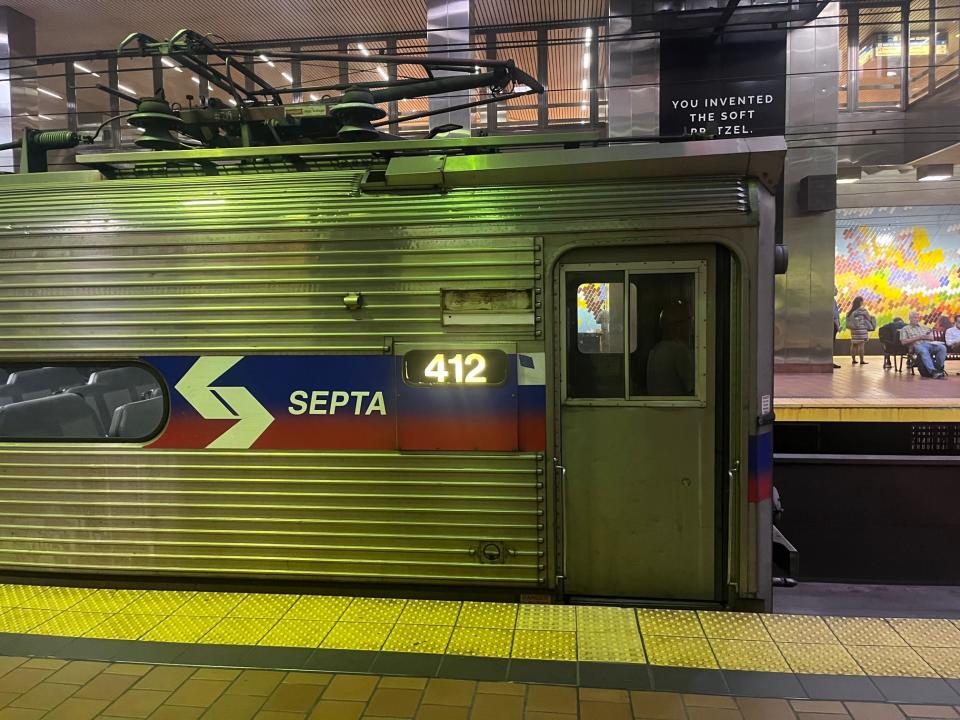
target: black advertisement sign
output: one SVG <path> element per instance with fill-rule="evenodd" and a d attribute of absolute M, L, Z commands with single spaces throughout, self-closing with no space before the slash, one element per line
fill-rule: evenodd
<path fill-rule="evenodd" d="M 786 31 L 773 30 L 710 35 L 673 37 L 667 34 L 661 35 L 660 54 L 660 134 L 664 136 L 704 135 L 710 137 L 743 137 L 784 134 L 785 121 L 786 71 Z"/>

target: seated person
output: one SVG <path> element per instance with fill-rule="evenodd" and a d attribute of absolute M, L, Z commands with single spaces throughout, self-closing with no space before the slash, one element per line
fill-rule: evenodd
<path fill-rule="evenodd" d="M 915 353 L 925 372 L 920 374 L 926 377 L 945 378 L 944 366 L 946 355 L 946 344 L 933 340 L 933 331 L 929 328 L 919 324 L 919 312 L 911 311 L 909 315 L 909 323 L 900 330 L 900 337 L 901 343 Z"/>
<path fill-rule="evenodd" d="M 693 352 L 690 343 L 691 319 L 686 305 L 679 302 L 668 306 L 661 312 L 660 321 L 662 334 L 661 339 L 649 352 L 647 363 L 647 391 L 649 395 L 668 396 L 689 396 L 694 394 L 695 385 Z"/>
<path fill-rule="evenodd" d="M 933 331 L 933 340 L 939 342 L 945 342 L 945 336 L 946 332 L 952 325 L 948 316 L 946 315 L 941 315 Z"/>
<path fill-rule="evenodd" d="M 960 315 L 956 315 L 954 318 L 954 324 L 945 331 L 945 343 L 949 352 L 954 353 L 960 353 Z"/>

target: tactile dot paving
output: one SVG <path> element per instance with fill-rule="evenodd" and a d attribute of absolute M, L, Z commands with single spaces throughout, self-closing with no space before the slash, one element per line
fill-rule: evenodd
<path fill-rule="evenodd" d="M 218 618 L 186 616 L 171 616 L 144 634 L 140 639 L 146 641 L 182 642 L 187 643 L 196 642 L 212 628 L 218 622 Z"/>
<path fill-rule="evenodd" d="M 703 638 L 704 634 L 696 613 L 692 611 L 651 609 L 637 609 L 637 615 L 641 631 L 645 635 L 649 634 L 656 635 L 665 635 L 677 637 L 696 637 Z"/>
<path fill-rule="evenodd" d="M 19 607 L 23 601 L 50 588 L 46 586 L 10 585 L 0 585 L 0 606 Z"/>
<path fill-rule="evenodd" d="M 460 612 L 461 602 L 451 601 L 410 600 L 406 604 L 397 622 L 405 624 L 430 625 L 454 625 Z"/>
<path fill-rule="evenodd" d="M 570 606 L 550 605 L 521 605 L 517 616 L 516 629 L 567 631 L 575 632 L 577 628 L 577 618 L 576 609 Z"/>
<path fill-rule="evenodd" d="M 393 628 L 382 649 L 394 652 L 433 653 L 440 654 L 444 653 L 453 630 L 453 625 L 442 625 L 404 624 L 398 623 Z"/>
<path fill-rule="evenodd" d="M 704 638 L 686 637 L 674 637 L 659 635 L 644 635 L 644 643 L 650 664 L 665 666 L 716 669 L 718 665 L 708 641 Z"/>
<path fill-rule="evenodd" d="M 277 622 L 257 644 L 264 646 L 293 647 L 315 648 L 319 646 L 332 628 L 335 623 L 328 621 L 302 620 L 290 620 L 284 619 Z"/>
<path fill-rule="evenodd" d="M 577 630 L 588 632 L 632 632 L 638 635 L 639 631 L 636 615 L 631 609 L 625 608 L 580 606 L 576 608 L 577 616 Z"/>
<path fill-rule="evenodd" d="M 735 670 L 774 672 L 789 672 L 790 668 L 774 642 L 712 638 L 709 641 L 721 668 Z"/>
<path fill-rule="evenodd" d="M 226 593 L 198 592 L 172 613 L 176 615 L 188 615 L 206 617 L 224 617 L 239 605 L 242 600 L 247 597 L 247 593 Z"/>
<path fill-rule="evenodd" d="M 550 660 L 576 660 L 576 632 L 571 632 L 544 630 L 527 630 L 519 629 L 515 631 L 511 657 L 516 658 Z"/>
<path fill-rule="evenodd" d="M 61 611 L 55 610 L 47 610 L 14 608 L 0 616 L 0 632 L 24 633 L 58 615 Z"/>
<path fill-rule="evenodd" d="M 751 613 L 735 613 L 715 611 L 700 611 L 698 615 L 707 637 L 731 640 L 771 641 L 771 638 L 759 616 Z"/>
<path fill-rule="evenodd" d="M 960 679 L 960 648 L 922 647 L 918 647 L 914 649 L 922 658 L 929 665 L 940 675 L 947 678 L 956 679 Z"/>
<path fill-rule="evenodd" d="M 458 626 L 490 628 L 513 629 L 516 625 L 516 619 L 518 610 L 516 605 L 504 603 L 474 602 L 463 602 L 457 622 Z"/>
<path fill-rule="evenodd" d="M 960 630 L 951 621 L 944 619 L 910 619 L 897 618 L 887 620 L 897 633 L 911 646 L 960 648 Z"/>
<path fill-rule="evenodd" d="M 210 644 L 256 645 L 276 623 L 275 619 L 268 618 L 230 617 L 221 620 L 204 635 L 200 638 L 199 643 Z"/>
<path fill-rule="evenodd" d="M 299 619 L 318 620 L 334 622 L 340 619 L 346 609 L 352 601 L 351 597 L 329 596 L 302 596 L 289 610 L 283 618 L 288 620 Z"/>
<path fill-rule="evenodd" d="M 844 645 L 872 645 L 905 646 L 906 642 L 902 639 L 884 619 L 878 618 L 848 617 L 825 617 L 824 619 L 832 631 Z"/>
<path fill-rule="evenodd" d="M 580 631 L 577 636 L 577 647 L 578 659 L 587 661 L 602 662 L 635 663 L 645 663 L 646 659 L 639 633 L 635 631 L 631 634 L 619 632 L 588 632 Z"/>
<path fill-rule="evenodd" d="M 250 594 L 243 600 L 229 613 L 229 617 L 248 618 L 279 618 L 285 615 L 295 602 L 299 599 L 299 595 Z"/>
<path fill-rule="evenodd" d="M 863 675 L 863 671 L 854 659 L 844 647 L 836 643 L 832 644 L 810 643 L 794 643 L 782 642 L 777 644 L 793 672 L 803 674 L 859 675 Z"/>
<path fill-rule="evenodd" d="M 87 613 L 70 611 L 63 612 L 29 631 L 32 634 L 39 634 L 72 637 L 79 637 L 111 616 L 107 613 Z"/>
<path fill-rule="evenodd" d="M 65 610 L 75 605 L 88 596 L 94 594 L 94 588 L 65 588 L 55 587 L 27 598 L 18 605 L 24 608 L 54 610 Z"/>
<path fill-rule="evenodd" d="M 321 647 L 326 648 L 364 650 L 380 650 L 387 637 L 392 629 L 393 625 L 388 623 L 337 622 L 322 642 Z"/>
<path fill-rule="evenodd" d="M 114 613 L 122 610 L 141 595 L 141 591 L 135 590 L 121 590 L 101 589 L 86 597 L 70 608 L 73 612 L 99 612 Z"/>
<path fill-rule="evenodd" d="M 387 598 L 354 598 L 353 602 L 346 609 L 339 620 L 348 622 L 377 623 L 395 623 L 403 610 L 406 600 Z"/>
<path fill-rule="evenodd" d="M 84 633 L 84 637 L 106 639 L 117 639 L 134 640 L 138 639 L 165 619 L 165 616 L 157 615 L 135 615 L 117 614 L 107 618 L 106 620 Z"/>
<path fill-rule="evenodd" d="M 448 655 L 461 655 L 495 657 L 510 657 L 513 635 L 512 630 L 477 627 L 466 627 L 456 626 L 452 635 L 446 651 Z"/>
<path fill-rule="evenodd" d="M 928 677 L 936 677 L 936 672 L 918 655 L 916 651 L 908 647 L 878 646 L 863 646 L 848 646 L 848 650 L 867 674 L 877 676 Z"/>
<path fill-rule="evenodd" d="M 826 624 L 820 617 L 803 615 L 786 615 L 771 614 L 761 615 L 761 619 L 769 633 L 775 641 L 780 642 L 831 644 L 839 644 L 839 641 Z"/>
<path fill-rule="evenodd" d="M 123 613 L 136 614 L 169 615 L 187 602 L 195 593 L 178 591 L 147 591 L 123 609 Z"/>

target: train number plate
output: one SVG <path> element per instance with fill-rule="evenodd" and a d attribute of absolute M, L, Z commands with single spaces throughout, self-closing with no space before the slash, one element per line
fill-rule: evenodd
<path fill-rule="evenodd" d="M 494 386 L 504 384 L 507 376 L 507 354 L 500 350 L 460 351 L 415 350 L 405 353 L 403 360 L 403 371 L 404 381 L 409 384 L 419 385 Z"/>

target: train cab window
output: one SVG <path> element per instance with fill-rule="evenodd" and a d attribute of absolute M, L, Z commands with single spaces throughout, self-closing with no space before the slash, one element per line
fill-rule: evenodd
<path fill-rule="evenodd" d="M 638 298 L 638 318 L 629 359 L 629 397 L 645 396 L 676 397 L 693 396 L 696 391 L 696 366 L 695 275 L 691 272 L 679 273 L 630 273 L 629 281 Z"/>
<path fill-rule="evenodd" d="M 142 441 L 156 435 L 162 426 L 165 414 L 165 401 L 161 380 L 145 367 L 138 365 L 46 365 L 38 363 L 17 363 L 0 366 L 0 441 L 67 441 L 71 440 Z"/>

